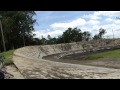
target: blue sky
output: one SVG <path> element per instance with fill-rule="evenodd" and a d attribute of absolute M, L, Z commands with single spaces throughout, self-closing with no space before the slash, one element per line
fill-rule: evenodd
<path fill-rule="evenodd" d="M 48 34 L 52 36 L 50 37 L 57 37 L 57 36 L 62 34 L 66 29 L 70 27 L 72 28 L 77 27 L 81 29 L 83 31 L 89 31 L 92 35 L 93 36 L 99 32 L 99 28 L 103 28 L 106 29 L 106 33 L 107 32 L 104 37 L 111 37 L 111 39 L 113 34 L 112 31 L 113 28 L 114 32 L 116 38 L 120 38 L 120 20 L 119 20 L 115 18 L 120 16 L 120 11 L 36 11 L 36 16 L 33 17 L 37 20 L 37 22 L 34 26 L 35 30 L 36 31 L 32 32 L 36 34 L 36 37 L 41 38 L 42 34 L 45 37 L 47 37 Z"/>

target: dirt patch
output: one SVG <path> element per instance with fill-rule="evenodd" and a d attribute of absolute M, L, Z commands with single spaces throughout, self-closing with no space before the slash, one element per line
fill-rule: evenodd
<path fill-rule="evenodd" d="M 104 52 L 109 50 L 105 50 L 103 51 L 91 52 L 81 53 L 73 54 L 64 56 L 64 57 L 57 59 L 54 57 L 57 55 L 50 55 L 42 58 L 44 58 L 44 59 L 58 62 L 70 63 L 75 64 L 89 65 L 92 66 L 105 67 L 109 68 L 120 69 L 120 58 L 104 58 L 92 60 L 84 60 L 83 58 L 87 56 L 88 55 L 98 53 Z"/>

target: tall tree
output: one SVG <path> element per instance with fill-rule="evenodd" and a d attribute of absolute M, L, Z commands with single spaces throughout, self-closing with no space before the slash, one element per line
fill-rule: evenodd
<path fill-rule="evenodd" d="M 68 28 L 65 32 L 64 31 L 62 36 L 66 43 L 73 42 L 82 41 L 82 33 L 80 29 L 75 28 L 71 29 L 73 28 Z"/>
<path fill-rule="evenodd" d="M 104 34 L 106 33 L 106 30 L 102 28 L 99 29 L 99 34 L 97 34 L 92 38 L 95 39 L 102 39 Z"/>
<path fill-rule="evenodd" d="M 43 45 L 47 44 L 47 42 L 46 38 L 43 37 L 43 34 L 42 37 L 41 41 Z"/>
<path fill-rule="evenodd" d="M 106 30 L 102 28 L 100 28 L 99 31 L 99 37 L 102 38 L 103 38 L 103 36 L 106 32 Z"/>
<path fill-rule="evenodd" d="M 37 20 L 33 19 L 33 17 L 35 14 L 35 12 L 33 11 L 0 11 L 0 14 L 2 17 L 3 30 L 4 32 L 6 45 L 7 49 L 16 48 L 27 45 L 31 43 L 31 38 L 33 38 L 32 30 L 33 32 L 34 30 L 33 26 L 36 21 Z"/>
<path fill-rule="evenodd" d="M 83 40 L 87 41 L 91 39 L 91 33 L 87 31 L 84 31 L 82 35 L 83 39 Z"/>

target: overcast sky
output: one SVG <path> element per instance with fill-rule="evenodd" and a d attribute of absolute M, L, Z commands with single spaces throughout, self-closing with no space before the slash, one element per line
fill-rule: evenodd
<path fill-rule="evenodd" d="M 112 37 L 113 36 L 112 29 L 113 29 L 115 36 L 115 38 L 120 38 L 120 20 L 116 19 L 116 17 L 120 17 L 120 11 L 36 11 L 36 16 L 33 17 L 36 19 L 38 24 L 35 24 L 34 26 L 35 30 L 36 31 L 32 32 L 36 34 L 36 37 L 41 38 L 42 34 L 45 37 L 47 37 L 48 34 L 52 36 L 50 37 L 57 37 L 57 36 L 62 34 L 66 29 L 70 27 L 72 28 L 77 27 L 83 31 L 87 31 L 91 32 L 92 36 L 95 36 L 93 35 L 98 34 L 100 28 L 102 28 L 106 29 L 106 32 L 105 37 L 110 36 L 108 37 Z"/>

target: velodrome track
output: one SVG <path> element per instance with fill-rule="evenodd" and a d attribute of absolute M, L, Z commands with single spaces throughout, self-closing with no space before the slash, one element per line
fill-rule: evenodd
<path fill-rule="evenodd" d="M 83 43 L 79 42 L 81 43 L 60 44 L 53 45 L 29 46 L 28 46 L 15 50 L 13 57 L 14 64 L 16 65 L 16 66 L 20 71 L 24 77 L 24 78 L 29 79 L 116 79 L 120 78 L 120 69 L 113 69 L 100 67 L 90 66 L 74 64 L 60 62 L 56 62 L 43 59 L 43 57 L 48 55 L 57 54 L 55 58 L 58 59 L 63 56 L 68 54 L 77 53 L 83 52 L 87 50 L 87 51 L 93 50 L 91 51 L 102 49 L 104 48 L 99 46 L 109 47 L 109 45 L 112 45 L 112 41 L 108 46 L 106 43 L 102 42 L 99 44 L 91 42 L 85 44 L 87 45 L 87 46 L 83 48 Z M 95 45 L 96 44 L 98 45 Z"/>

